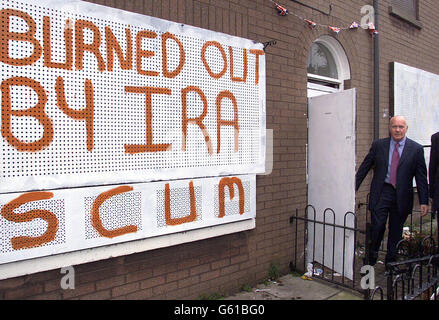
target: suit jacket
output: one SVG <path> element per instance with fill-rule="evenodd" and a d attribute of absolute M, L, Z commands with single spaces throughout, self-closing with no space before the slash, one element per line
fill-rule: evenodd
<path fill-rule="evenodd" d="M 403 217 L 411 214 L 413 207 L 414 194 L 413 189 L 413 178 L 415 178 L 419 197 L 420 204 L 428 204 L 428 189 L 427 172 L 424 155 L 423 147 L 407 137 L 399 163 L 397 173 L 396 194 L 399 214 Z M 380 139 L 373 142 L 369 152 L 360 166 L 356 174 L 356 190 L 358 190 L 362 182 L 373 166 L 374 172 L 370 190 L 369 208 L 372 212 L 378 203 L 388 170 L 390 142 L 391 138 Z"/>
<path fill-rule="evenodd" d="M 430 196 L 433 200 L 433 208 L 437 210 L 439 209 L 439 132 L 438 132 L 431 136 L 431 148 L 429 166 L 429 170 Z"/>

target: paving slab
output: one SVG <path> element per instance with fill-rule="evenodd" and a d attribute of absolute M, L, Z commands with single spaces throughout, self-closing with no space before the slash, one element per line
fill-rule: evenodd
<path fill-rule="evenodd" d="M 270 281 L 264 284 L 258 285 L 250 290 L 240 292 L 232 296 L 226 297 L 225 300 L 363 300 L 362 296 L 332 284 L 316 279 L 306 280 L 298 276 L 289 274 L 282 277 L 277 281 Z"/>

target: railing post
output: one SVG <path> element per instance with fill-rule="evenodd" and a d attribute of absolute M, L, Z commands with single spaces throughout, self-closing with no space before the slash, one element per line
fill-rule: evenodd
<path fill-rule="evenodd" d="M 371 228 L 371 224 L 372 223 L 368 222 L 366 224 L 365 244 L 365 261 L 362 263 L 367 264 L 369 264 L 370 258 L 370 250 Z"/>
<path fill-rule="evenodd" d="M 393 269 L 391 266 L 389 269 L 389 273 L 387 276 L 387 300 L 393 300 Z"/>

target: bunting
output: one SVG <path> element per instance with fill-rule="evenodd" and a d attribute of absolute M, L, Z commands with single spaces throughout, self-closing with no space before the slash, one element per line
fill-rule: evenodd
<path fill-rule="evenodd" d="M 272 2 L 275 4 L 277 11 L 278 9 L 278 14 L 282 16 L 286 16 L 289 12 L 287 11 L 289 10 L 284 7 L 280 5 L 275 2 Z"/>
<path fill-rule="evenodd" d="M 356 29 L 360 27 L 360 26 L 357 22 L 353 22 L 350 26 L 349 29 Z"/>
<path fill-rule="evenodd" d="M 378 32 L 375 27 L 374 24 L 370 22 L 368 25 L 368 29 L 369 29 L 371 35 L 373 36 L 378 34 Z"/>
<path fill-rule="evenodd" d="M 329 26 L 329 29 L 335 33 L 337 34 L 342 30 L 340 28 L 336 27 Z"/>
<path fill-rule="evenodd" d="M 315 28 L 317 24 L 314 22 L 308 19 L 305 19 L 303 20 L 307 22 L 311 29 Z"/>
<path fill-rule="evenodd" d="M 293 12 L 291 12 L 285 7 L 281 5 L 273 0 L 268 0 L 275 5 L 279 15 L 285 16 L 291 13 L 294 16 L 305 22 L 311 30 L 317 27 L 322 27 L 327 28 L 336 34 L 338 34 L 344 30 L 354 30 L 360 28 L 360 25 L 354 21 L 350 25 L 346 27 L 342 27 L 326 25 L 317 23 L 309 19 L 301 17 Z M 368 23 L 367 28 L 372 36 L 378 35 L 378 31 L 375 27 L 373 23 Z"/>

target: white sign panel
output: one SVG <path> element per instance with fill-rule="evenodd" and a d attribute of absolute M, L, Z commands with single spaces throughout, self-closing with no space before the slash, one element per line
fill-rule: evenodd
<path fill-rule="evenodd" d="M 80 1 L 22 1 L 2 0 L 0 17 L 1 119 L 1 144 L 0 193 L 33 190 L 132 182 L 141 182 L 224 175 L 264 173 L 265 155 L 265 58 L 262 44 L 245 39 Z"/>
<path fill-rule="evenodd" d="M 408 129 L 407 136 L 422 145 L 431 145 L 431 135 L 439 131 L 439 75 L 431 73 L 412 67 L 395 62 L 393 65 L 393 91 L 394 115 L 402 115 L 406 117 L 408 124 Z M 427 166 L 429 162 L 430 147 L 424 149 Z"/>
<path fill-rule="evenodd" d="M 0 0 L 0 92 L 1 96 L 0 181 L 0 264 L 99 247 L 135 240 L 158 237 L 203 228 L 256 219 L 256 174 L 265 172 L 265 58 L 262 44 L 245 39 L 81 1 L 47 0 Z"/>
<path fill-rule="evenodd" d="M 222 177 L 147 183 L 106 186 L 8 194 L 0 195 L 0 264 L 15 261 L 74 251 L 129 241 L 148 238 L 255 218 L 256 212 L 256 179 L 254 175 Z"/>

